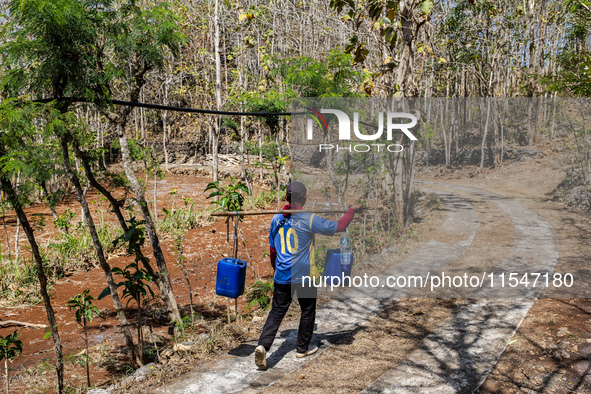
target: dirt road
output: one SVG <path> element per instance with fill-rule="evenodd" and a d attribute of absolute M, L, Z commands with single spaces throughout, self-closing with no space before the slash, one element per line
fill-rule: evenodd
<path fill-rule="evenodd" d="M 294 359 L 296 325 L 285 325 L 269 356 L 270 369 L 264 372 L 255 370 L 252 359 L 255 343 L 249 343 L 231 351 L 221 360 L 200 368 L 163 388 L 159 392 L 327 392 L 512 392 L 521 391 L 552 392 L 589 390 L 589 362 L 581 362 L 581 356 L 591 349 L 585 337 L 591 338 L 590 309 L 585 300 L 536 300 L 540 292 L 539 288 L 498 300 L 499 293 L 476 292 L 459 295 L 451 293 L 444 299 L 412 298 L 422 296 L 421 292 L 397 293 L 397 299 L 358 298 L 346 300 L 331 300 L 320 307 L 315 340 L 322 346 L 318 355 L 304 360 Z M 446 221 L 421 248 L 401 261 L 388 261 L 387 250 L 371 265 L 385 267 L 382 274 L 408 272 L 423 276 L 427 269 L 453 273 L 467 272 L 532 271 L 586 274 L 585 263 L 589 255 L 590 228 L 586 216 L 568 212 L 552 194 L 564 174 L 554 157 L 531 162 L 514 164 L 471 179 L 470 169 L 440 175 L 424 174 L 422 188 L 437 192 L 445 203 Z"/>
<path fill-rule="evenodd" d="M 208 392 L 233 392 L 267 387 L 274 391 L 322 391 L 331 387 L 353 391 L 382 392 L 471 392 L 479 387 L 495 364 L 538 294 L 525 294 L 526 298 L 511 302 L 486 299 L 456 307 L 445 320 L 416 344 L 416 348 L 405 355 L 400 354 L 399 361 L 380 375 L 374 370 L 375 379 L 355 379 L 358 385 L 343 387 L 338 383 L 351 382 L 347 377 L 350 362 L 358 365 L 359 361 L 345 356 L 337 366 L 331 359 L 331 344 L 355 333 L 373 315 L 393 306 L 394 299 L 367 293 L 366 297 L 329 301 L 320 308 L 317 318 L 316 340 L 321 346 L 320 354 L 309 360 L 298 360 L 294 357 L 296 334 L 296 327 L 286 326 L 269 354 L 269 371 L 257 371 L 252 362 L 252 353 L 256 344 L 247 344 L 230 352 L 224 360 L 190 374 L 159 392 L 202 392 L 205 386 Z M 510 270 L 523 271 L 524 266 L 537 271 L 552 271 L 558 259 L 557 243 L 551 226 L 533 212 L 517 202 L 483 190 L 442 184 L 428 183 L 427 187 L 441 196 L 447 211 L 447 218 L 437 235 L 418 250 L 400 262 L 392 262 L 387 252 L 377 257 L 383 270 L 382 275 L 425 275 L 434 271 L 470 269 L 472 262 L 461 255 L 470 247 L 480 227 L 480 219 L 467 198 L 479 199 L 481 203 L 495 204 L 515 227 L 513 245 L 508 254 L 494 265 Z M 411 290 L 406 289 L 406 293 L 396 292 L 397 299 L 408 296 Z M 338 375 L 339 382 L 328 383 Z M 383 350 L 397 353 L 396 348 Z"/>

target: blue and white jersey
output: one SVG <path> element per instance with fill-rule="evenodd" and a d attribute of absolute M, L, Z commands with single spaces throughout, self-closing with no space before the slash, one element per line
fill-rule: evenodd
<path fill-rule="evenodd" d="M 337 221 L 329 220 L 311 213 L 302 212 L 294 214 L 287 218 L 280 214 L 275 214 L 272 220 L 269 238 L 270 246 L 275 249 L 277 254 L 274 281 L 281 284 L 302 283 L 302 276 L 311 276 L 311 266 L 314 266 L 314 242 L 316 233 L 330 236 L 334 235 L 337 229 Z"/>

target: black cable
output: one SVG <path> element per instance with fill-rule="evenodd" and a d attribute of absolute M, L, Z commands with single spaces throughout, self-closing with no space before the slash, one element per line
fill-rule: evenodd
<path fill-rule="evenodd" d="M 178 107 L 154 104 L 124 101 L 122 100 L 111 100 L 110 103 L 117 105 L 123 105 L 153 109 L 166 110 L 180 112 L 211 114 L 223 115 L 240 116 L 286 116 L 307 114 L 309 112 L 298 112 L 294 113 L 290 112 L 248 112 L 226 111 Z M 65 98 L 59 100 L 67 100 L 72 102 L 93 103 L 90 100 L 75 98 Z M 56 99 L 40 99 L 38 100 L 33 100 L 33 102 L 46 103 Z"/>
<path fill-rule="evenodd" d="M 117 105 L 123 105 L 153 109 L 192 113 L 211 114 L 237 116 L 259 116 L 263 117 L 272 116 L 282 116 L 303 115 L 311 113 L 309 112 L 249 112 L 223 111 L 202 109 L 168 106 L 164 105 L 133 102 L 118 100 L 111 100 L 110 103 Z M 64 98 L 59 100 L 65 100 L 73 102 L 89 103 L 93 103 L 93 101 L 77 98 Z M 33 100 L 33 102 L 46 103 L 57 99 L 39 99 L 37 100 Z M 368 126 L 377 130 L 378 127 L 369 123 L 362 121 L 358 123 Z"/>
<path fill-rule="evenodd" d="M 286 116 L 310 114 L 310 112 L 277 112 L 273 113 L 269 112 L 245 112 L 223 111 L 176 107 L 153 104 L 141 103 L 118 100 L 112 100 L 111 103 L 118 105 L 127 105 L 131 106 L 155 109 L 194 113 L 213 114 L 224 115 L 247 116 Z M 360 120 L 358 123 L 377 129 L 376 126 Z M 89 101 L 79 101 L 82 102 L 91 102 Z"/>

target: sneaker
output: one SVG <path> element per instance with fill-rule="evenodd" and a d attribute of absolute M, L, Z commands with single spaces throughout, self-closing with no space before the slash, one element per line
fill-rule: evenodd
<path fill-rule="evenodd" d="M 267 369 L 266 356 L 266 349 L 261 345 L 260 345 L 256 347 L 255 352 L 255 363 L 258 368 L 262 370 L 266 370 Z"/>
<path fill-rule="evenodd" d="M 298 358 L 302 358 L 313 354 L 317 352 L 319 347 L 315 346 L 313 348 L 309 349 L 304 353 L 302 353 L 296 352 L 296 357 Z"/>

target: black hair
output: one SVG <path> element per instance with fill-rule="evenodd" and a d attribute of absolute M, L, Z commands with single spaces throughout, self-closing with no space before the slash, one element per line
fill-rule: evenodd
<path fill-rule="evenodd" d="M 289 203 L 302 202 L 304 202 L 305 198 L 305 196 L 300 194 L 301 193 L 294 192 L 289 195 L 286 196 Z"/>

